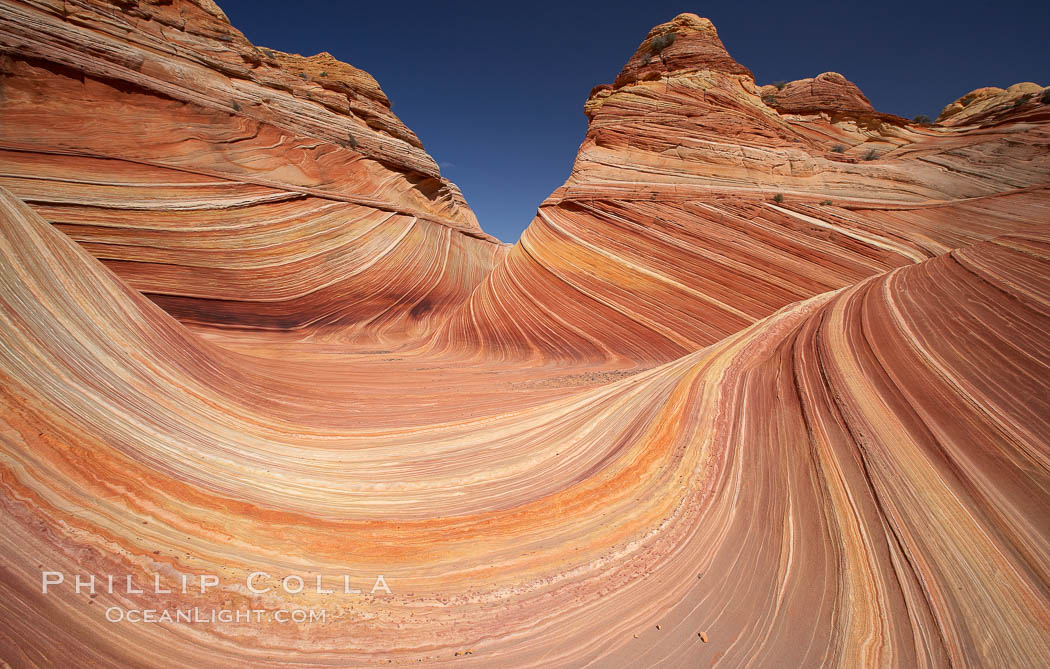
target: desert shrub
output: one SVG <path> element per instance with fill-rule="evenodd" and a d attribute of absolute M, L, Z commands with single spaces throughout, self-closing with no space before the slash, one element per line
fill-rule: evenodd
<path fill-rule="evenodd" d="M 932 119 L 927 115 L 922 114 L 915 116 L 912 120 L 913 122 L 922 125 L 929 125 L 932 123 Z"/>
<path fill-rule="evenodd" d="M 780 80 L 772 82 L 772 85 L 776 87 L 780 92 L 784 89 L 788 82 L 783 80 Z"/>
<path fill-rule="evenodd" d="M 275 56 L 275 52 L 267 48 L 261 48 L 262 53 L 269 58 L 273 59 L 277 56 Z"/>
<path fill-rule="evenodd" d="M 307 75 L 305 73 L 301 72 L 297 74 L 301 79 L 305 80 L 307 79 Z"/>
<path fill-rule="evenodd" d="M 1044 90 L 1040 100 L 1042 104 L 1046 104 L 1050 105 L 1050 87 Z"/>
<path fill-rule="evenodd" d="M 241 107 L 239 103 L 237 101 L 233 101 L 232 106 L 233 110 L 238 112 L 241 111 Z"/>
<path fill-rule="evenodd" d="M 642 66 L 646 66 L 650 64 L 651 60 L 651 54 L 647 53 L 642 57 L 642 58 L 640 62 Z"/>
<path fill-rule="evenodd" d="M 347 144 L 349 148 L 356 149 L 359 144 L 353 134 L 349 134 L 348 137 Z"/>
<path fill-rule="evenodd" d="M 774 197 L 773 200 L 778 203 L 782 203 L 784 199 L 783 195 L 781 193 L 777 193 Z"/>
<path fill-rule="evenodd" d="M 833 203 L 831 200 L 824 200 L 819 203 L 822 205 L 830 206 L 834 204 Z"/>
<path fill-rule="evenodd" d="M 864 160 L 871 161 L 876 159 L 880 156 L 875 149 L 871 149 L 864 157 Z"/>
<path fill-rule="evenodd" d="M 323 77 L 327 78 L 328 76 L 328 72 L 326 71 L 322 71 L 321 73 L 320 71 L 320 76 Z"/>
<path fill-rule="evenodd" d="M 777 98 L 772 95 L 766 95 L 762 97 L 762 102 L 768 106 L 772 107 L 776 106 L 777 102 Z"/>
<path fill-rule="evenodd" d="M 650 45 L 650 51 L 654 54 L 658 54 L 675 42 L 676 35 L 673 31 L 659 36 L 652 41 Z"/>
<path fill-rule="evenodd" d="M 835 144 L 831 149 L 832 152 L 837 153 L 845 153 L 848 148 L 841 144 Z"/>

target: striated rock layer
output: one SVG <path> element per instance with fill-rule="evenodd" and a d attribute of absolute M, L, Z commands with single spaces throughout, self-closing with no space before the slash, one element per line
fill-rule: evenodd
<path fill-rule="evenodd" d="M 470 341 L 490 355 L 663 362 L 719 340 L 793 302 L 999 234 L 1041 228 L 1046 222 L 1050 171 L 1050 107 L 1030 95 L 985 125 L 921 126 L 875 111 L 857 87 L 835 72 L 777 87 L 757 87 L 749 71 L 734 63 L 708 20 L 684 14 L 650 32 L 612 86 L 595 87 L 586 106 L 590 125 L 569 181 L 545 201 L 520 241 L 452 319 L 437 345 L 450 350 Z M 661 35 L 679 36 L 657 52 Z"/>
<path fill-rule="evenodd" d="M 400 336 L 424 327 L 444 307 L 464 300 L 505 247 L 483 233 L 456 186 L 444 179 L 416 136 L 391 111 L 388 99 L 371 76 L 324 53 L 309 58 L 253 47 L 212 2 L 5 2 L 0 3 L 0 183 L 102 260 L 122 278 L 186 322 L 280 329 L 340 325 Z"/>
<path fill-rule="evenodd" d="M 560 666 L 1050 666 L 1050 219 L 1047 106 L 1024 91 L 974 94 L 932 128 L 876 112 L 853 83 L 836 74 L 762 88 L 727 53 L 710 21 L 686 14 L 652 30 L 612 86 L 595 88 L 586 106 L 592 123 L 569 182 L 546 201 L 520 242 L 509 250 L 488 238 L 367 74 L 331 59 L 254 50 L 211 2 L 0 2 L 2 181 L 0 185 L 0 660 L 11 666 L 113 667 Z M 204 622 L 109 622 L 112 611 L 205 611 Z M 293 610 L 325 611 L 325 619 L 283 624 L 276 615 Z M 244 619 L 207 620 L 214 610 L 260 612 Z M 349 128 L 357 145 L 338 146 L 335 130 Z M 142 142 L 127 142 L 128 119 L 142 128 Z M 271 96 L 265 106 L 245 115 L 252 95 Z M 286 576 L 302 578 L 301 593 L 281 588 Z M 337 110 L 312 98 L 330 95 L 349 106 Z M 43 572 L 66 576 L 42 593 Z"/>
<path fill-rule="evenodd" d="M 470 649 L 472 664 L 575 665 L 591 661 L 648 665 L 747 661 L 778 666 L 964 664 L 1035 666 L 1048 661 L 1049 547 L 1046 517 L 1050 299 L 1050 237 L 1003 237 L 896 270 L 785 309 L 714 346 L 616 383 L 531 409 L 483 419 L 385 431 L 336 430 L 284 421 L 246 402 L 215 356 L 183 327 L 128 288 L 26 208 L 5 197 L 3 255 L 4 489 L 4 657 L 22 665 L 34 658 L 106 666 L 184 664 L 278 666 L 451 659 Z M 251 595 L 241 584 L 254 571 L 339 582 L 340 574 L 385 574 L 395 593 L 350 604 L 345 614 L 307 630 L 276 625 L 128 626 L 104 622 L 104 607 L 211 606 L 270 610 L 293 606 L 332 607 L 332 595 Z M 133 574 L 135 584 L 218 573 L 229 587 L 201 595 L 78 595 L 70 589 L 39 595 L 39 566 L 72 574 Z"/>

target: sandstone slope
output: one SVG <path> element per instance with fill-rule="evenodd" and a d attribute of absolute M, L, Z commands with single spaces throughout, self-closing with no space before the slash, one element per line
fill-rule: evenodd
<path fill-rule="evenodd" d="M 520 243 L 509 249 L 488 239 L 367 74 L 330 59 L 254 51 L 211 2 L 0 2 L 0 122 L 0 662 L 16 667 L 682 666 L 1048 666 L 1050 655 L 1050 227 L 1047 215 L 1048 107 L 1021 89 L 973 95 L 931 128 L 880 113 L 840 74 L 761 88 L 727 53 L 710 22 L 688 14 L 653 29 L 612 86 L 596 88 L 586 105 L 591 124 L 570 181 L 546 201 Z M 139 624 L 106 622 L 111 609 L 262 610 L 263 621 Z M 291 609 L 326 610 L 325 623 L 281 624 L 270 616 Z M 41 593 L 43 570 L 66 573 L 65 586 Z M 359 107 L 336 111 L 311 99 L 329 93 Z M 75 574 L 101 584 L 93 595 L 73 589 Z M 303 593 L 280 589 L 288 574 L 304 579 Z M 121 119 L 133 119 L 143 141 L 129 142 Z M 268 111 L 245 104 L 255 95 L 271 96 Z M 380 573 L 392 592 L 368 592 Z M 358 146 L 338 144 L 349 127 Z M 220 584 L 197 590 L 207 574 Z"/>
<path fill-rule="evenodd" d="M 505 248 L 482 231 L 456 186 L 445 179 L 416 136 L 391 112 L 389 100 L 371 76 L 324 53 L 308 58 L 252 46 L 210 0 L 162 2 L 19 2 L 0 2 L 0 182 L 116 271 L 126 281 L 187 322 L 287 330 L 342 325 L 340 337 L 379 337 L 384 331 L 397 338 L 426 328 L 445 307 L 463 300 Z"/>
<path fill-rule="evenodd" d="M 750 72 L 730 58 L 710 21 L 686 13 L 651 31 L 611 86 L 596 86 L 585 106 L 590 125 L 569 180 L 544 202 L 522 238 L 435 340 L 445 350 L 473 341 L 484 353 L 516 357 L 664 362 L 717 341 L 788 304 L 998 234 L 1042 227 L 1050 215 L 1050 107 L 1031 95 L 977 124 L 925 127 L 874 110 L 856 86 L 835 72 L 777 87 L 756 85 Z"/>
<path fill-rule="evenodd" d="M 234 376 L 194 334 L 124 284 L 27 208 L 3 194 L 2 272 L 3 488 L 2 656 L 17 666 L 28 663 L 139 666 L 317 666 L 456 661 L 472 666 L 576 666 L 589 662 L 667 667 L 710 663 L 806 666 L 1035 665 L 1050 661 L 1049 531 L 1044 512 L 1049 478 L 1050 236 L 1006 236 L 939 256 L 794 305 L 704 350 L 631 378 L 530 409 L 480 419 L 389 430 L 335 429 L 283 420 L 245 400 Z M 330 595 L 252 595 L 242 583 L 255 570 L 277 575 L 258 584 L 274 585 L 288 572 L 340 583 L 342 574 L 385 574 L 394 594 L 339 602 L 346 611 L 323 625 L 115 625 L 101 617 L 105 607 L 332 608 Z M 131 574 L 140 585 L 220 573 L 227 587 L 188 595 L 39 593 L 40 566 L 73 574 Z"/>

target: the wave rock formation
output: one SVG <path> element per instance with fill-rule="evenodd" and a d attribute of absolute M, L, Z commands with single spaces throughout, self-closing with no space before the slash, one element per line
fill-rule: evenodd
<path fill-rule="evenodd" d="M 0 665 L 16 667 L 679 666 L 1050 667 L 1050 93 L 1034 84 L 973 91 L 927 126 L 876 111 L 856 86 L 837 73 L 765 87 L 727 53 L 710 21 L 686 13 L 651 30 L 613 83 L 593 89 L 585 108 L 590 124 L 570 179 L 544 202 L 518 244 L 507 246 L 484 233 L 455 185 L 446 180 L 370 75 L 324 54 L 307 58 L 252 46 L 211 0 L 0 0 Z M 147 624 L 107 621 L 109 610 L 260 610 L 261 619 Z M 275 611 L 324 609 L 324 623 L 279 624 Z M 42 573 L 64 573 L 66 582 L 42 593 Z M 306 582 L 300 593 L 281 587 L 288 574 Z M 97 581 L 95 593 L 74 588 L 74 578 Z"/>

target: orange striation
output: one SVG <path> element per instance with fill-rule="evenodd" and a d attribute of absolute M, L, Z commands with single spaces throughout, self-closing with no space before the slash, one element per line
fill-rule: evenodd
<path fill-rule="evenodd" d="M 613 85 L 595 88 L 585 107 L 591 123 L 572 173 L 512 248 L 489 238 L 370 76 L 325 54 L 307 58 L 252 47 L 211 1 L 0 1 L 0 661 L 14 667 L 633 666 L 1050 666 L 1050 110 L 1029 86 L 973 92 L 927 127 L 875 111 L 857 87 L 838 74 L 764 87 L 730 57 L 710 22 L 687 13 L 651 30 Z M 259 618 L 199 622 L 110 623 L 111 612 L 191 610 L 259 611 Z M 292 610 L 325 611 L 325 622 L 281 623 L 275 615 Z M 302 579 L 301 593 L 281 587 L 287 575 Z M 65 580 L 41 591 L 48 572 Z"/>

